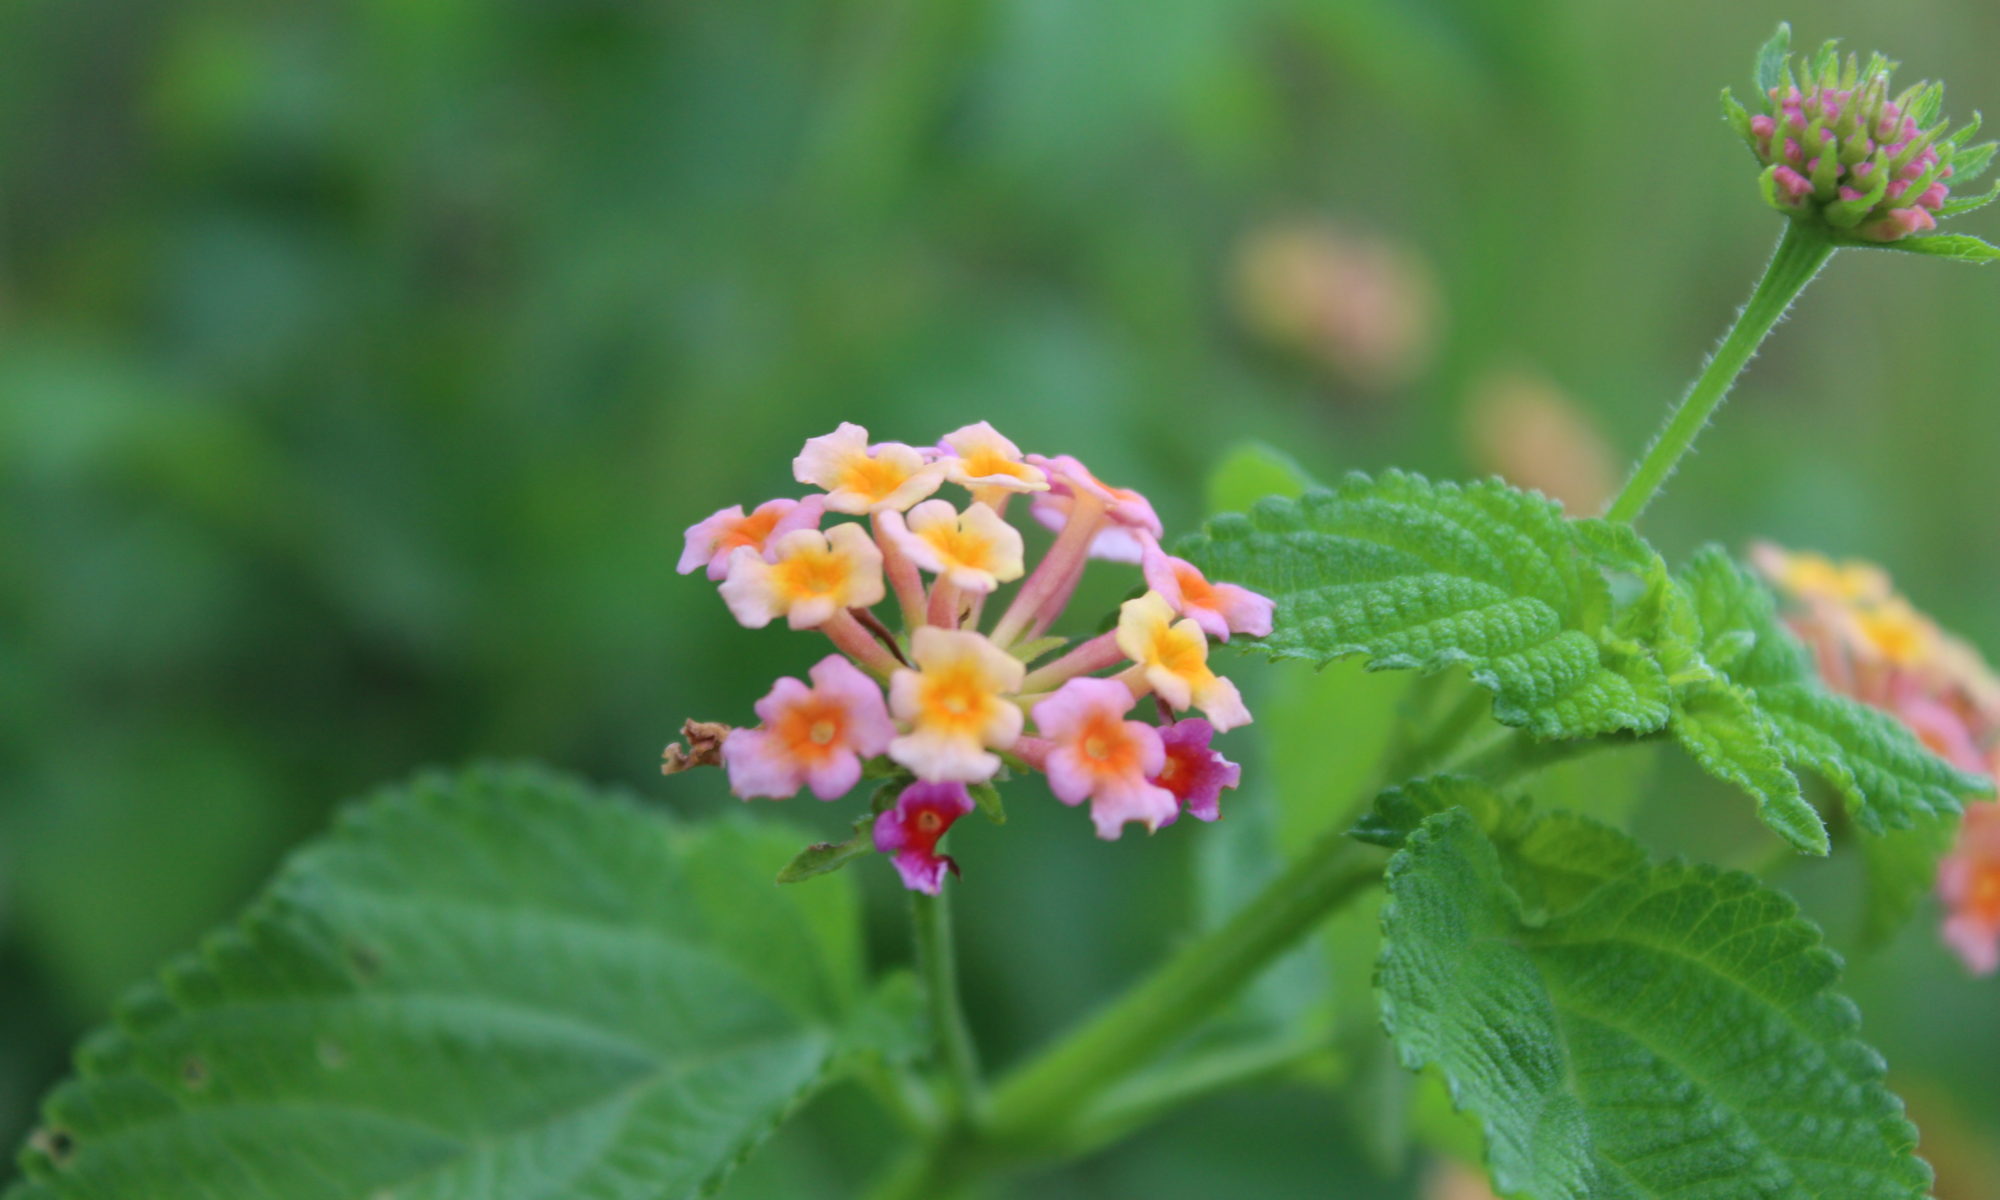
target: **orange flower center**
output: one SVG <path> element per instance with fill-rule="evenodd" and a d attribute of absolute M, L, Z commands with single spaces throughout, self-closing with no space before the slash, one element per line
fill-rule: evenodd
<path fill-rule="evenodd" d="M 794 758 L 822 761 L 843 747 L 845 727 L 845 712 L 837 701 L 809 697 L 791 707 L 778 720 L 776 731 Z"/>
<path fill-rule="evenodd" d="M 754 513 L 734 523 L 718 541 L 717 551 L 726 554 L 741 545 L 761 550 L 779 519 L 779 513 L 774 512 Z"/>
<path fill-rule="evenodd" d="M 1964 909 L 1982 923 L 1989 926 L 2000 924 L 2000 863 L 1989 863 L 1977 868 L 1966 898 Z"/>
<path fill-rule="evenodd" d="M 1198 570 L 1187 568 L 1175 568 L 1176 582 L 1181 592 L 1184 606 L 1211 609 L 1219 607 L 1215 589 Z"/>
<path fill-rule="evenodd" d="M 1076 744 L 1088 768 L 1099 775 L 1112 776 L 1125 775 L 1137 769 L 1138 745 L 1125 728 L 1121 718 L 1101 712 L 1089 718 Z"/>
<path fill-rule="evenodd" d="M 944 827 L 944 821 L 940 814 L 934 810 L 924 809 L 917 814 L 915 822 L 918 829 L 921 833 L 928 835 L 935 835 Z"/>
<path fill-rule="evenodd" d="M 843 556 L 832 551 L 809 550 L 789 556 L 777 566 L 778 579 L 784 591 L 791 596 L 801 598 L 837 595 L 845 586 L 849 575 L 848 566 Z"/>

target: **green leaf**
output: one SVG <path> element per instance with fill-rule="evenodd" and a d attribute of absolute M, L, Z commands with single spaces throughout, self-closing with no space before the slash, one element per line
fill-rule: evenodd
<path fill-rule="evenodd" d="M 1907 237 L 1887 243 L 1855 242 L 1850 244 L 1862 247 L 1906 252 L 1983 265 L 2000 259 L 2000 249 L 1975 236 L 1967 235 L 1933 235 L 1931 236 Z"/>
<path fill-rule="evenodd" d="M 982 814 L 993 824 L 1004 825 L 1007 821 L 1007 816 L 1002 798 L 998 789 L 992 783 L 976 783 L 968 786 L 968 793 L 978 806 Z"/>
<path fill-rule="evenodd" d="M 1410 1069 L 1441 1068 L 1457 1103 L 1480 1119 L 1498 1191 L 1543 1200 L 1632 1200 L 1656 1196 L 1916 1200 L 1926 1194 L 1932 1174 L 1914 1152 L 1916 1132 L 1883 1082 L 1883 1063 L 1856 1035 L 1858 1016 L 1850 1002 L 1828 992 L 1840 964 L 1789 900 L 1745 875 L 1680 864 L 1638 866 L 1590 891 L 1574 908 L 1542 921 L 1528 919 L 1502 871 L 1502 854 L 1465 813 L 1447 812 L 1428 819 L 1391 863 L 1380 986 L 1386 1026 Z"/>
<path fill-rule="evenodd" d="M 2000 197 L 2000 180 L 1993 187 L 1982 193 L 1978 193 L 1947 199 L 1938 211 L 1939 218 L 1950 218 L 1985 207 Z"/>
<path fill-rule="evenodd" d="M 677 826 L 632 805 L 537 771 L 488 769 L 423 779 L 351 809 L 332 834 L 295 856 L 243 918 L 135 993 L 79 1052 L 77 1075 L 46 1100 L 43 1131 L 22 1158 L 28 1179 L 9 1200 L 339 1200 L 484 1196 L 526 1200 L 645 1200 L 706 1194 L 795 1106 L 837 1074 L 861 983 L 858 908 L 844 883 L 794 893 L 769 881 L 798 835 L 774 826 Z M 865 1042 L 888 1042 L 877 1022 Z"/>
<path fill-rule="evenodd" d="M 1310 474 L 1288 455 L 1262 442 L 1242 442 L 1232 448 L 1210 474 L 1207 486 L 1208 511 L 1212 513 L 1240 511 L 1247 509 L 1266 496 L 1297 497 L 1314 484 Z"/>
<path fill-rule="evenodd" d="M 1803 851 L 1822 856 L 1830 850 L 1829 835 L 1816 809 L 1804 798 L 1800 785 L 1773 740 L 1771 724 L 1758 709 L 1747 690 L 1731 685 L 1706 685 L 1677 694 L 1672 729 L 1677 741 L 1710 774 L 1741 787 L 1757 800 L 1758 814 L 1765 824 Z"/>
<path fill-rule="evenodd" d="M 1758 689 L 1758 706 L 1772 719 L 1789 762 L 1820 775 L 1840 793 L 1862 830 L 1878 835 L 1888 830 L 1910 828 L 1920 821 L 1957 815 L 1962 809 L 1962 797 L 1990 792 L 1988 780 L 1958 770 L 1929 751 L 1901 722 L 1887 713 L 1851 699 L 1826 692 L 1814 684 L 1804 683 Z"/>
<path fill-rule="evenodd" d="M 1180 549 L 1209 575 L 1257 589 L 1276 601 L 1276 630 L 1260 644 L 1275 657 L 1325 661 L 1364 654 L 1373 669 L 1412 668 L 1430 673 L 1463 662 L 1474 681 L 1495 693 L 1495 719 L 1552 738 L 1659 729 L 1668 717 L 1666 679 L 1650 656 L 1609 640 L 1610 592 L 1600 572 L 1583 554 L 1559 504 L 1492 480 L 1468 485 L 1433 484 L 1416 475 L 1390 471 L 1377 478 L 1353 475 L 1335 492 L 1311 491 L 1295 500 L 1265 499 L 1246 515 L 1221 515 Z"/>
<path fill-rule="evenodd" d="M 1860 840 L 1860 849 L 1866 872 L 1862 916 L 1861 944 L 1871 949 L 1881 947 L 1908 921 L 1922 899 L 1936 884 L 1939 862 L 1954 844 L 1960 822 L 1948 816 L 1921 818 L 1910 828 Z"/>
<path fill-rule="evenodd" d="M 854 859 L 874 852 L 873 829 L 877 814 L 871 814 L 854 822 L 852 836 L 838 843 L 826 842 L 815 843 L 798 852 L 778 873 L 775 881 L 780 884 L 795 883 L 841 869 Z"/>
<path fill-rule="evenodd" d="M 1720 98 L 1725 119 L 1754 150 L 1754 143 L 1751 127 L 1751 115 L 1733 95 L 1732 89 L 1723 87 Z"/>
<path fill-rule="evenodd" d="M 1958 150 L 1952 157 L 1951 164 L 1954 172 L 1952 179 L 1954 184 L 1961 187 L 1982 175 L 1990 168 L 1996 149 L 2000 149 L 2000 143 L 1986 142 Z"/>
<path fill-rule="evenodd" d="M 1644 855 L 1628 837 L 1599 822 L 1567 811 L 1536 811 L 1524 797 L 1502 795 L 1486 782 L 1462 776 L 1437 776 L 1417 780 L 1382 791 L 1366 817 L 1350 833 L 1359 840 L 1400 850 L 1428 818 L 1447 811 L 1463 811 L 1483 834 L 1506 851 L 1504 866 L 1510 884 L 1529 911 L 1544 913 L 1565 910 L 1607 880 L 1643 864 Z"/>
<path fill-rule="evenodd" d="M 1875 835 L 1960 811 L 1962 796 L 1984 794 L 1988 781 L 1960 771 L 1932 754 L 1896 718 L 1860 702 L 1827 692 L 1817 679 L 1806 650 L 1780 621 L 1771 593 L 1753 574 L 1713 546 L 1697 553 L 1678 578 L 1700 630 L 1699 649 L 1705 664 L 1721 674 L 1721 683 L 1699 682 L 1677 689 L 1674 733 L 1706 769 L 1752 793 L 1767 824 L 1805 851 L 1826 853 L 1824 826 L 1796 791 L 1773 773 L 1768 750 L 1775 751 L 1787 772 L 1810 770 L 1827 780 L 1841 795 L 1859 827 Z"/>
<path fill-rule="evenodd" d="M 1781 22 L 1774 33 L 1760 48 L 1757 54 L 1754 71 L 1754 76 L 1760 100 L 1767 100 L 1771 89 L 1780 87 L 1783 83 L 1787 59 L 1790 53 L 1791 33 L 1789 24 Z"/>

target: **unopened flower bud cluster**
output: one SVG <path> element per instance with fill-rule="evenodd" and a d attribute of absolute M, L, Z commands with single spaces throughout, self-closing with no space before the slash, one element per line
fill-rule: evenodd
<path fill-rule="evenodd" d="M 1976 120 L 1952 134 L 1939 115 L 1943 86 L 1926 82 L 1892 95 L 1889 82 L 1895 64 L 1876 54 L 1865 65 L 1853 54 L 1843 61 L 1830 43 L 1809 61 L 1787 62 L 1781 82 L 1760 98 L 1762 110 L 1754 115 L 1728 100 L 1731 119 L 1765 168 L 1761 181 L 1766 201 L 1789 215 L 1821 222 L 1839 234 L 1883 244 L 1935 229 L 1939 219 L 1972 206 L 1975 202 L 1952 203 L 1951 191 L 1984 169 L 1993 148 L 1966 146 L 1979 124 Z"/>

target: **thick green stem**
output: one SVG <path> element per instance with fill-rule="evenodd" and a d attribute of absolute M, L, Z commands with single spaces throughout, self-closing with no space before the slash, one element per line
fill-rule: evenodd
<path fill-rule="evenodd" d="M 964 1017 L 957 980 L 954 947 L 947 901 L 942 893 L 934 896 L 912 891 L 912 922 L 915 935 L 916 965 L 923 987 L 934 1040 L 936 1063 L 941 1075 L 948 1120 L 977 1113 L 981 1100 L 981 1088 L 974 1045 Z"/>
<path fill-rule="evenodd" d="M 1066 1124 L 1103 1094 L 1211 1015 L 1322 920 L 1381 877 L 1384 864 L 1382 852 L 1348 840 L 1344 829 L 1335 829 L 1220 928 L 1188 944 L 1156 972 L 1058 1044 L 999 1084 L 994 1093 L 984 1132 L 988 1141 L 1012 1150 L 1023 1150 L 1059 1140 Z"/>
<path fill-rule="evenodd" d="M 1799 222 L 1790 220 L 1764 275 L 1738 319 L 1662 429 L 1605 515 L 1610 520 L 1629 523 L 1637 518 L 1665 482 L 1761 344 L 1797 296 L 1819 271 L 1836 248 L 1823 234 Z"/>

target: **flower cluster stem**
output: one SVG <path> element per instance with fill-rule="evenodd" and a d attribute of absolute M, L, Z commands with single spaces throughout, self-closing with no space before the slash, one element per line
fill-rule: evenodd
<path fill-rule="evenodd" d="M 1189 943 L 1156 972 L 1040 1056 L 997 1085 L 983 1129 L 986 1140 L 1010 1150 L 1026 1151 L 1061 1139 L 1066 1126 L 1108 1090 L 1190 1032 L 1333 911 L 1382 878 L 1383 852 L 1348 839 L 1343 828 L 1326 834 L 1312 849 L 1221 927 Z"/>
<path fill-rule="evenodd" d="M 1627 523 L 1636 520 L 1670 476 L 1759 347 L 1806 285 L 1816 276 L 1836 247 L 1825 235 L 1800 221 L 1786 220 L 1786 228 L 1760 282 L 1735 323 L 1677 408 L 1673 411 L 1605 515 L 1610 520 Z"/>
<path fill-rule="evenodd" d="M 975 1049 L 964 1015 L 959 991 L 952 929 L 946 896 L 912 892 L 912 921 L 915 938 L 916 967 L 922 983 L 933 1038 L 934 1054 L 943 1087 L 946 1110 L 952 1119 L 978 1112 L 982 1095 Z"/>

